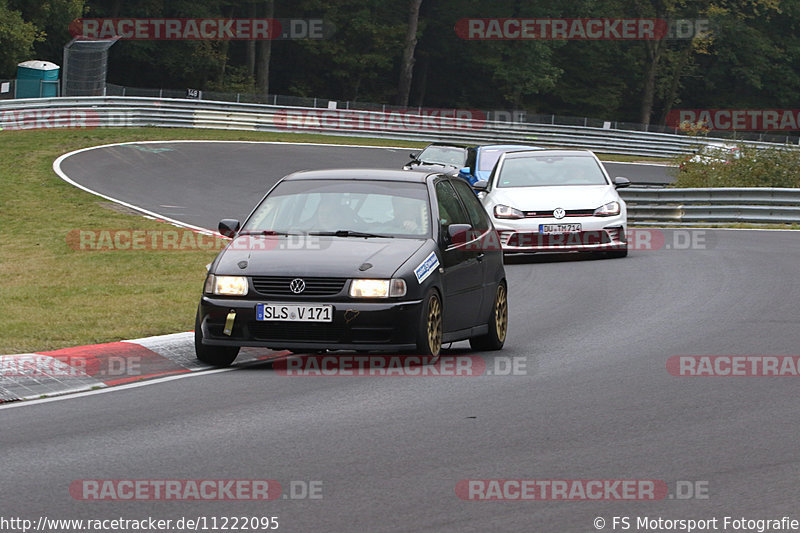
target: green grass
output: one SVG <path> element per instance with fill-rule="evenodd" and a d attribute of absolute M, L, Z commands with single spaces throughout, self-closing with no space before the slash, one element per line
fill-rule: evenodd
<path fill-rule="evenodd" d="M 192 330 L 195 311 L 205 273 L 205 267 L 214 257 L 215 251 L 78 251 L 68 245 L 67 236 L 74 229 L 175 230 L 173 226 L 109 208 L 109 202 L 71 186 L 56 176 L 51 164 L 59 155 L 81 148 L 117 142 L 182 139 L 311 142 L 417 147 L 426 143 L 302 134 L 154 128 L 75 130 L 0 131 L 0 287 L 0 315 L 2 319 L 0 354 L 30 352 Z"/>
<path fill-rule="evenodd" d="M 672 161 L 677 165 L 684 163 L 683 169 L 674 168 L 672 172 L 677 177 L 674 187 L 763 187 L 796 188 L 800 187 L 800 151 L 791 146 L 776 145 L 768 148 L 756 148 L 750 145 L 738 144 L 739 156 L 732 159 L 727 151 L 717 151 L 710 157 L 692 162 L 689 155 Z M 720 160 L 730 159 L 726 164 Z"/>

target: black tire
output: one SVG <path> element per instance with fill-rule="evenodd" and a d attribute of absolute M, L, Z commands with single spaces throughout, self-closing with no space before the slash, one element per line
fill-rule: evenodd
<path fill-rule="evenodd" d="M 195 350 L 197 359 L 202 362 L 217 367 L 226 367 L 231 365 L 238 355 L 240 347 L 218 346 L 203 345 L 202 341 L 203 337 L 200 316 L 199 308 L 196 316 L 194 336 Z"/>
<path fill-rule="evenodd" d="M 488 333 L 477 337 L 473 337 L 469 339 L 470 345 L 473 350 L 480 351 L 493 351 L 502 349 L 507 335 L 508 315 L 507 288 L 504 281 L 498 285 L 492 311 L 488 323 Z"/>
<path fill-rule="evenodd" d="M 426 364 L 433 364 L 437 362 L 441 354 L 443 314 L 441 300 L 438 293 L 435 289 L 431 289 L 427 294 L 423 302 L 422 309 L 417 334 L 417 350 L 416 355 L 424 357 Z"/>

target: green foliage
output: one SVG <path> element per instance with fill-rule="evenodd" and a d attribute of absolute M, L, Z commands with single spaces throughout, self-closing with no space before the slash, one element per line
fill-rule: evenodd
<path fill-rule="evenodd" d="M 758 109 L 795 108 L 800 82 L 800 0 L 527 0 L 422 0 L 409 105 L 438 108 L 523 109 L 529 112 L 589 117 L 622 122 L 638 122 L 647 115 L 653 123 L 662 123 L 669 110 L 680 108 L 717 108 Z M 271 43 L 269 93 L 381 103 L 391 103 L 397 96 L 410 0 L 274 0 L 274 18 L 321 19 L 336 31 L 323 40 L 279 40 Z M 12 78 L 17 61 L 39 58 L 61 64 L 63 47 L 69 40 L 68 23 L 76 17 L 107 18 L 245 18 L 263 15 L 270 0 L 0 0 L 0 78 Z M 175 89 L 192 88 L 243 93 L 256 91 L 248 57 L 249 43 L 242 41 L 120 41 L 110 49 L 108 82 L 123 86 Z M 712 32 L 689 40 L 646 41 L 620 40 L 463 40 L 453 29 L 459 20 L 473 18 L 629 18 L 710 19 Z"/>
<path fill-rule="evenodd" d="M 796 188 L 800 187 L 800 149 L 792 146 L 759 149 L 741 143 L 738 147 L 739 156 L 734 158 L 726 157 L 721 153 L 712 157 L 690 158 L 682 158 L 678 163 L 676 187 L 783 187 Z"/>
<path fill-rule="evenodd" d="M 32 58 L 28 56 L 32 53 L 34 43 L 43 38 L 41 34 L 32 23 L 24 20 L 20 12 L 11 8 L 7 0 L 0 0 L 0 78 L 9 78 L 15 76 L 16 66 L 19 62 Z"/>
<path fill-rule="evenodd" d="M 34 48 L 35 57 L 29 58 L 52 61 L 57 64 L 61 64 L 63 47 L 72 37 L 69 32 L 69 23 L 73 20 L 81 17 L 85 8 L 85 0 L 8 0 L 10 6 L 20 11 L 24 19 L 32 24 L 41 34 L 42 38 L 35 43 Z"/>

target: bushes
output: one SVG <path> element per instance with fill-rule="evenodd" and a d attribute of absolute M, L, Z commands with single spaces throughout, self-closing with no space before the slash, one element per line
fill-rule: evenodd
<path fill-rule="evenodd" d="M 800 149 L 789 145 L 772 148 L 756 148 L 752 146 L 740 144 L 731 150 L 734 145 L 719 146 L 694 156 L 683 156 L 676 164 L 675 172 L 677 180 L 674 187 L 777 187 L 800 188 Z"/>

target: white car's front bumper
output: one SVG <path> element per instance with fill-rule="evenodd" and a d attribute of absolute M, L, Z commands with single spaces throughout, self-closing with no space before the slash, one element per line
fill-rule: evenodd
<path fill-rule="evenodd" d="M 618 215 L 611 217 L 566 217 L 562 219 L 548 218 L 533 218 L 508 220 L 493 218 L 503 251 L 528 253 L 533 252 L 598 251 L 622 250 L 627 248 L 626 236 L 627 224 L 625 216 Z M 561 233 L 541 233 L 540 226 L 552 224 L 581 224 L 581 230 Z"/>

